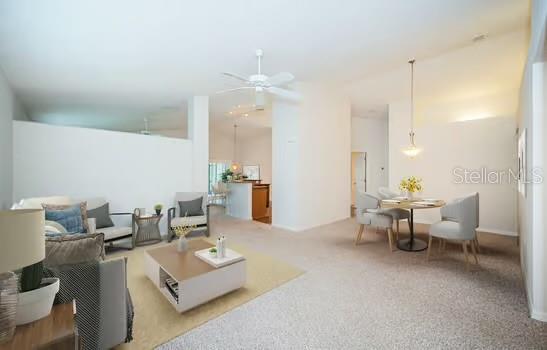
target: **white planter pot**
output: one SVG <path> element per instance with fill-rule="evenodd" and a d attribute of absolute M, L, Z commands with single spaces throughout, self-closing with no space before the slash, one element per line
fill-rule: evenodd
<path fill-rule="evenodd" d="M 59 290 L 59 278 L 44 278 L 41 283 L 50 283 L 46 285 L 34 290 L 22 293 L 19 293 L 16 315 L 16 325 L 20 325 L 29 323 L 47 316 L 50 314 L 55 296 Z"/>

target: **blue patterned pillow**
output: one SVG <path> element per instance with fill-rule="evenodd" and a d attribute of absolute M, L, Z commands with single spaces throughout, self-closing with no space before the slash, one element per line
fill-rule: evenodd
<path fill-rule="evenodd" d="M 80 206 L 80 204 L 78 204 L 65 209 L 56 210 L 48 209 L 45 210 L 45 219 L 47 220 L 54 221 L 60 224 L 65 228 L 68 233 L 83 233 L 84 231 Z"/>

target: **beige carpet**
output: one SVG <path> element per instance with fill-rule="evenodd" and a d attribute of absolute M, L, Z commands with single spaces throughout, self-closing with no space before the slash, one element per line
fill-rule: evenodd
<path fill-rule="evenodd" d="M 230 310 L 251 300 L 302 274 L 301 270 L 265 255 L 253 251 L 241 245 L 232 245 L 231 247 L 245 256 L 247 260 L 247 283 L 245 287 L 181 314 L 177 313 L 161 293 L 144 274 L 143 261 L 143 251 L 159 245 L 141 247 L 131 251 L 122 251 L 107 255 L 107 259 L 123 256 L 128 256 L 128 284 L 135 308 L 134 329 L 133 333 L 134 339 L 131 343 L 117 347 L 121 349 L 151 349 L 206 322 L 219 316 Z"/>

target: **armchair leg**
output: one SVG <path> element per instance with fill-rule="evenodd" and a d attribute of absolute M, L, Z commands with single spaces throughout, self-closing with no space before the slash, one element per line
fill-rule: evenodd
<path fill-rule="evenodd" d="M 462 244 L 465 260 L 466 271 L 469 271 L 469 260 L 467 246 L 467 241 L 463 241 Z"/>
<path fill-rule="evenodd" d="M 473 242 L 475 244 L 477 252 L 480 254 L 481 253 L 478 239 L 478 236 L 476 235 Z"/>
<path fill-rule="evenodd" d="M 473 239 L 470 243 L 473 256 L 474 256 L 475 263 L 478 265 L 479 263 L 477 255 L 475 242 Z"/>
<path fill-rule="evenodd" d="M 432 238 L 433 238 L 430 234 L 429 239 L 427 251 L 426 261 L 429 261 L 430 257 L 430 255 L 432 248 Z"/>
<path fill-rule="evenodd" d="M 360 224 L 357 234 L 356 240 L 355 241 L 355 245 L 358 245 L 360 242 L 363 232 L 364 228 L 364 224 Z"/>
<path fill-rule="evenodd" d="M 393 231 L 391 227 L 387 229 L 387 230 L 389 245 L 390 252 L 393 252 Z"/>

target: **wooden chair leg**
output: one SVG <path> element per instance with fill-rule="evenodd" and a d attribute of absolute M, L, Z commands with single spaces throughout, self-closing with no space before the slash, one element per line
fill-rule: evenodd
<path fill-rule="evenodd" d="M 481 252 L 478 239 L 478 237 L 476 234 L 474 241 L 474 243 L 476 247 L 477 252 L 480 254 Z"/>
<path fill-rule="evenodd" d="M 473 239 L 470 243 L 473 256 L 474 256 L 475 262 L 478 266 L 479 263 L 476 250 L 476 246 L 475 243 L 476 243 Z"/>
<path fill-rule="evenodd" d="M 466 271 L 469 271 L 469 260 L 467 248 L 467 241 L 463 241 L 462 244 L 465 260 Z"/>
<path fill-rule="evenodd" d="M 432 238 L 433 238 L 430 234 L 429 238 L 429 242 L 428 245 L 426 261 L 429 261 L 430 255 L 432 248 Z"/>
<path fill-rule="evenodd" d="M 355 241 L 355 245 L 358 245 L 361 239 L 363 232 L 364 228 L 364 224 L 360 224 L 357 234 L 356 240 Z"/>
<path fill-rule="evenodd" d="M 388 228 L 387 231 L 389 243 L 390 252 L 393 252 L 393 232 L 392 228 Z"/>

